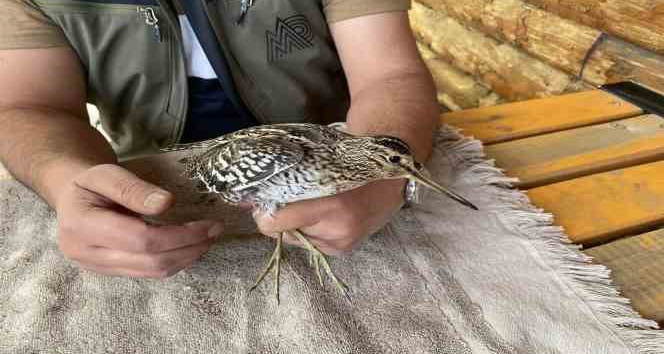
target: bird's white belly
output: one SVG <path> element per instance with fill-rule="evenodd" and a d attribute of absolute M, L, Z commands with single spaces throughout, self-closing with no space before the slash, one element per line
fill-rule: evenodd
<path fill-rule="evenodd" d="M 333 186 L 324 186 L 309 184 L 270 184 L 263 188 L 256 195 L 258 200 L 278 200 L 283 203 L 288 203 L 303 200 L 323 197 L 338 193 L 337 189 Z"/>
<path fill-rule="evenodd" d="M 340 193 L 357 186 L 341 185 L 326 175 L 315 172 L 309 172 L 305 175 L 299 174 L 282 174 L 272 177 L 261 186 L 255 196 L 257 200 L 275 200 L 282 204 L 298 201 L 323 197 Z"/>

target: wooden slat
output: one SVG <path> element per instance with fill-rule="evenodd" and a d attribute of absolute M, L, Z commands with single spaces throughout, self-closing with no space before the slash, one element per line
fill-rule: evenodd
<path fill-rule="evenodd" d="M 598 244 L 624 235 L 642 232 L 664 223 L 664 161 L 593 175 L 528 190 L 528 194 L 534 204 L 554 214 L 556 223 L 563 226 L 573 242 L 587 244 Z"/>
<path fill-rule="evenodd" d="M 441 115 L 441 121 L 463 129 L 464 134 L 473 136 L 487 144 L 491 144 L 584 126 L 606 122 L 639 115 L 643 113 L 641 109 L 606 92 L 598 90 L 593 90 L 573 94 L 525 101 L 501 105 L 448 113 Z"/>
<path fill-rule="evenodd" d="M 664 118 L 653 115 L 644 115 L 639 117 L 558 132 L 486 146 L 486 154 L 496 160 L 498 166 L 506 170 L 507 175 L 520 178 L 519 188 L 530 188 L 596 173 L 608 171 L 656 161 L 664 159 Z"/>
<path fill-rule="evenodd" d="M 637 236 L 625 238 L 585 250 L 586 253 L 593 257 L 595 262 L 605 265 L 611 269 L 611 275 L 614 282 L 620 289 L 622 294 L 629 299 L 636 310 L 644 317 L 660 322 L 664 322 L 664 229 L 658 230 Z"/>
<path fill-rule="evenodd" d="M 0 181 L 3 180 L 11 179 L 12 178 L 11 176 L 4 166 L 0 163 Z"/>

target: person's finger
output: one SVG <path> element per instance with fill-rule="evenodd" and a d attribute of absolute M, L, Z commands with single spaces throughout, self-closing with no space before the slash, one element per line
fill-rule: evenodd
<path fill-rule="evenodd" d="M 139 214 L 148 215 L 154 215 L 162 213 L 171 207 L 174 202 L 174 198 L 172 194 L 165 190 L 143 180 L 129 171 L 119 166 L 110 164 L 105 164 L 96 166 L 88 170 L 76 177 L 75 182 L 78 186 L 92 192 L 99 194 L 124 207 Z"/>
<path fill-rule="evenodd" d="M 300 247 L 303 247 L 302 243 L 290 233 L 289 232 L 285 232 L 284 231 L 282 240 L 286 243 L 292 245 Z M 279 236 L 279 235 L 283 233 L 279 232 L 277 233 L 270 234 L 264 235 L 276 240 Z"/>
<path fill-rule="evenodd" d="M 337 256 L 345 255 L 354 249 L 360 243 L 368 237 L 363 234 L 361 230 L 346 230 L 346 226 L 343 227 L 339 226 L 334 227 L 325 222 L 321 222 L 308 227 L 304 227 L 299 230 L 310 240 L 310 242 L 325 254 Z M 352 232 L 350 235 L 348 232 Z"/>
<path fill-rule="evenodd" d="M 256 223 L 259 229 L 262 233 L 267 235 L 312 225 L 316 223 L 328 213 L 332 210 L 337 207 L 338 202 L 333 198 L 319 198 L 291 203 L 278 210 L 272 215 L 256 211 L 253 215 Z"/>
<path fill-rule="evenodd" d="M 98 209 L 89 211 L 79 224 L 72 226 L 72 233 L 86 238 L 80 241 L 93 246 L 132 252 L 155 253 L 177 249 L 198 244 L 212 238 L 220 236 L 223 230 L 223 225 L 217 221 L 207 220 L 190 222 L 183 225 L 166 225 L 162 226 L 150 225 L 141 218 L 122 214 L 109 210 Z"/>
<path fill-rule="evenodd" d="M 98 266 L 91 264 L 79 264 L 79 267 L 92 272 L 106 275 L 139 278 L 145 278 L 162 279 L 167 278 L 192 265 L 197 260 L 195 259 L 183 264 L 179 267 L 175 268 L 168 272 L 161 272 L 161 273 L 150 271 L 140 271 L 119 267 L 112 267 Z"/>
<path fill-rule="evenodd" d="M 329 240 L 311 235 L 301 230 L 308 241 L 325 254 L 339 256 L 347 253 L 347 251 L 336 246 L 337 244 L 337 240 Z M 307 249 L 303 243 L 290 232 L 283 232 L 283 241 L 287 244 L 299 247 L 305 249 Z M 280 233 L 278 233 L 265 235 L 271 238 L 276 239 Z"/>
<path fill-rule="evenodd" d="M 92 248 L 88 250 L 89 259 L 85 261 L 86 265 L 92 265 L 96 267 L 121 268 L 129 271 L 133 271 L 137 274 L 148 275 L 151 277 L 164 277 L 175 273 L 187 265 L 192 263 L 208 250 L 214 244 L 214 240 L 210 240 L 199 244 L 155 254 L 135 253 L 102 248 Z"/>

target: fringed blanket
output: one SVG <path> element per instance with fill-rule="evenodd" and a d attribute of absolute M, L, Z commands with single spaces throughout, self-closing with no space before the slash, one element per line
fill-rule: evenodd
<path fill-rule="evenodd" d="M 654 330 L 656 323 L 641 319 L 611 285 L 607 268 L 593 263 L 568 241 L 560 227 L 551 226 L 552 217 L 532 207 L 524 194 L 509 187 L 513 181 L 484 159 L 481 144 L 444 127 L 429 167 L 436 179 L 453 187 L 481 208 L 477 213 L 441 196 L 428 194 L 421 205 L 401 211 L 391 223 L 350 255 L 330 261 L 338 276 L 352 288 L 352 302 L 347 301 L 329 283 L 321 288 L 303 250 L 291 248 L 282 276 L 281 305 L 277 306 L 269 282 L 251 293 L 247 292 L 275 244 L 270 239 L 254 234 L 250 216 L 198 198 L 179 178 L 172 155 L 134 163 L 133 169 L 179 194 L 177 209 L 165 218 L 171 220 L 215 216 L 228 222 L 229 234 L 191 268 L 162 281 L 110 277 L 79 270 L 58 251 L 55 214 L 31 192 L 11 179 L 0 182 L 0 353 L 434 353 L 551 353 L 578 354 L 664 353 L 664 334 Z"/>

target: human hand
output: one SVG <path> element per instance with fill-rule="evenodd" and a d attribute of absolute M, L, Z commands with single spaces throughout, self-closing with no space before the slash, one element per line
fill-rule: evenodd
<path fill-rule="evenodd" d="M 100 273 L 133 277 L 164 278 L 172 275 L 191 264 L 210 248 L 222 231 L 222 224 L 211 220 L 197 221 L 179 225 L 153 226 L 144 221 L 140 215 L 157 215 L 169 209 L 174 204 L 174 197 L 168 192 L 144 181 L 132 173 L 117 165 L 105 164 L 95 166 L 78 174 L 65 185 L 57 200 L 55 207 L 58 219 L 59 246 L 66 257 L 76 262 L 83 268 Z"/>
<path fill-rule="evenodd" d="M 404 192 L 405 180 L 385 180 L 371 183 L 359 188 L 333 196 L 291 203 L 280 209 L 272 216 L 261 213 L 255 213 L 254 217 L 261 233 L 273 237 L 284 231 L 298 229 L 307 235 L 311 242 L 323 252 L 328 254 L 339 255 L 350 251 L 362 241 L 385 225 L 393 214 L 400 209 L 404 201 Z M 298 241 L 290 235 L 284 235 L 284 242 L 300 245 Z"/>

